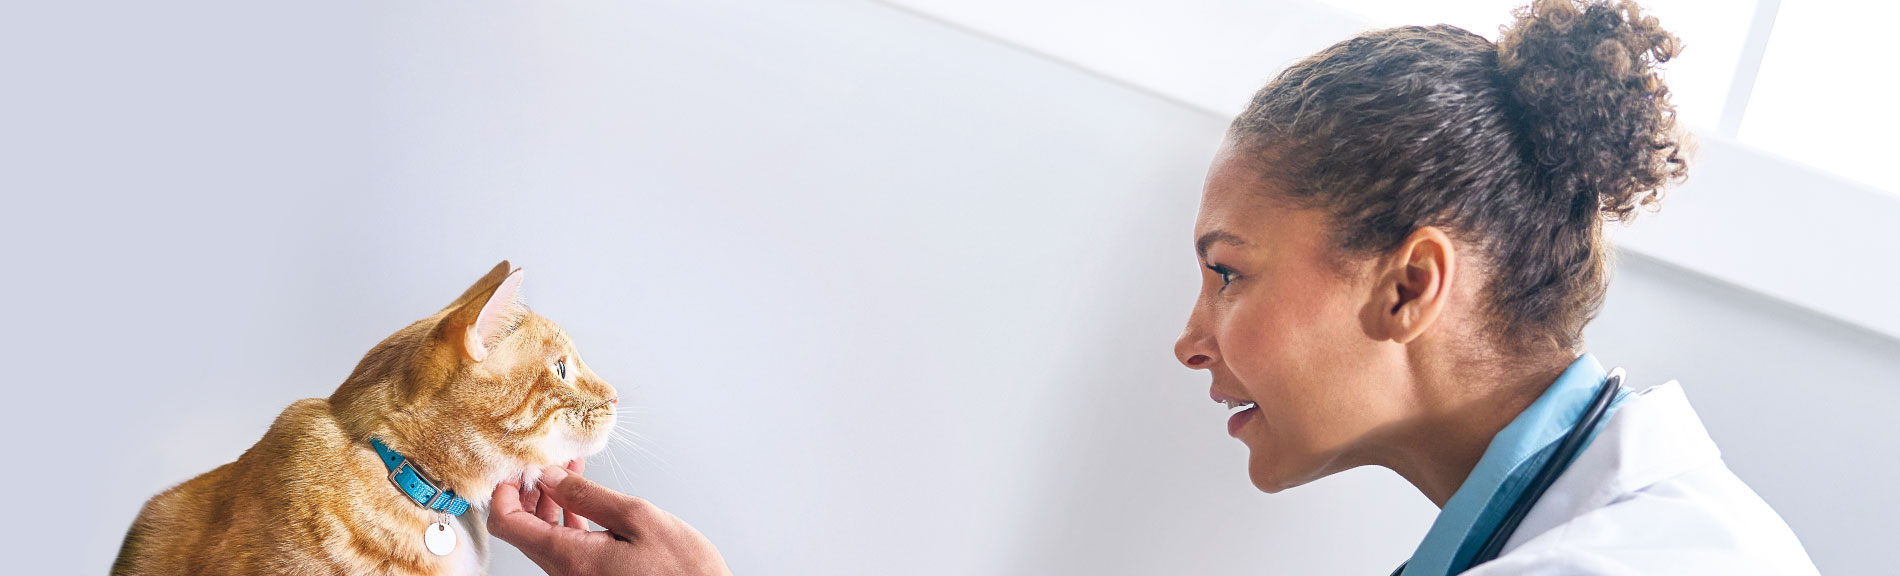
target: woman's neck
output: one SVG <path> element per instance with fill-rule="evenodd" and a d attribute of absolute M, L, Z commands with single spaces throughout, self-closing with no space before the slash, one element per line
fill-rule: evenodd
<path fill-rule="evenodd" d="M 1382 464 L 1398 473 L 1442 509 L 1474 470 L 1496 435 L 1513 421 L 1545 392 L 1567 368 L 1572 359 L 1554 363 L 1536 362 L 1541 368 L 1472 381 L 1467 370 L 1462 376 L 1456 373 L 1421 374 L 1421 390 L 1418 417 L 1388 444 Z"/>

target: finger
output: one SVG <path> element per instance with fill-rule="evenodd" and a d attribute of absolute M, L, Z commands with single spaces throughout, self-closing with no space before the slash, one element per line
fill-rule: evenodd
<path fill-rule="evenodd" d="M 511 480 L 498 484 L 492 497 L 487 527 L 492 534 L 523 549 L 545 550 L 549 548 L 554 538 L 554 527 L 536 517 L 522 507 L 519 484 Z"/>
<path fill-rule="evenodd" d="M 562 514 L 561 507 L 556 504 L 546 490 L 537 490 L 535 507 L 532 514 L 552 525 L 560 525 Z"/>
<path fill-rule="evenodd" d="M 542 476 L 543 491 L 551 495 L 558 505 L 625 537 L 634 538 L 661 525 L 667 517 L 666 513 L 643 499 L 619 493 L 559 467 L 549 467 Z"/>
<path fill-rule="evenodd" d="M 514 511 L 522 508 L 520 496 L 521 487 L 518 479 L 509 479 L 498 483 L 491 498 L 491 510 L 498 511 Z"/>
<path fill-rule="evenodd" d="M 577 567 L 611 555 L 613 547 L 627 545 L 617 541 L 609 532 L 592 532 L 551 525 L 521 508 L 517 489 L 513 487 L 499 487 L 493 498 L 487 525 L 490 534 L 513 545 L 526 556 L 551 574 L 573 573 L 565 568 Z"/>
<path fill-rule="evenodd" d="M 564 523 L 565 526 L 576 528 L 583 530 L 589 530 L 587 520 L 577 513 L 570 510 L 565 514 Z M 576 459 L 566 463 L 566 468 L 578 476 L 583 474 L 585 469 L 585 459 Z"/>
<path fill-rule="evenodd" d="M 523 509 L 527 512 L 531 514 L 535 513 L 538 509 L 540 500 L 540 492 L 537 487 L 539 482 L 528 482 L 521 485 L 519 492 L 519 501 Z"/>

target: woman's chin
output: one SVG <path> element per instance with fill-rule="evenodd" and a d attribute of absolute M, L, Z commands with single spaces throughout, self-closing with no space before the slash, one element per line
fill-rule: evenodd
<path fill-rule="evenodd" d="M 1257 473 L 1250 473 L 1250 479 L 1253 485 L 1259 490 L 1265 493 L 1272 494 L 1276 494 L 1292 486 L 1284 482 L 1272 477 Z"/>
<path fill-rule="evenodd" d="M 1273 461 L 1266 458 L 1250 455 L 1248 472 L 1251 483 L 1260 491 L 1270 494 L 1276 494 L 1287 489 L 1299 486 L 1311 481 L 1314 477 L 1310 474 L 1303 474 L 1289 469 L 1285 462 Z"/>

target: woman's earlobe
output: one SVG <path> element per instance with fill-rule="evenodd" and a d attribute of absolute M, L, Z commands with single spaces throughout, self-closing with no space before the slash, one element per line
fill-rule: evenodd
<path fill-rule="evenodd" d="M 1367 337 L 1375 341 L 1391 340 L 1391 326 L 1392 318 L 1397 312 L 1396 288 L 1382 279 L 1375 288 L 1369 292 L 1369 297 L 1359 312 L 1359 321 L 1362 333 Z"/>
<path fill-rule="evenodd" d="M 1456 249 L 1448 235 L 1434 227 L 1424 227 L 1414 232 L 1401 248 L 1392 276 L 1394 301 L 1388 316 L 1390 337 L 1396 343 L 1408 343 L 1422 335 L 1437 321 L 1447 302 L 1456 267 Z"/>

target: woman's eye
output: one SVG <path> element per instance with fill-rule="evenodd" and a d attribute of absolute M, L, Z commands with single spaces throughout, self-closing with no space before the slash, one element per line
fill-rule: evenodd
<path fill-rule="evenodd" d="M 565 380 L 566 378 L 566 366 L 565 359 L 563 358 L 557 360 L 555 367 L 558 378 Z"/>
<path fill-rule="evenodd" d="M 1208 269 L 1215 272 L 1219 277 L 1222 283 L 1223 290 L 1232 282 L 1235 276 L 1232 270 L 1220 265 L 1207 265 Z"/>

